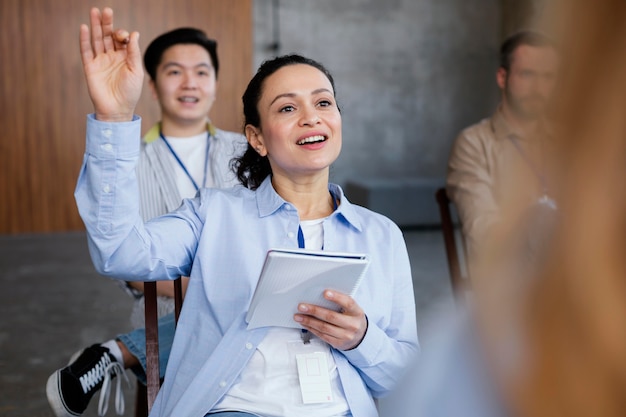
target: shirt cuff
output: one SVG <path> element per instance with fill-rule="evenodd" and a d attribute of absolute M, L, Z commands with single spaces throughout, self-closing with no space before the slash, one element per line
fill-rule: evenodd
<path fill-rule="evenodd" d="M 385 342 L 388 337 L 385 332 L 368 321 L 368 329 L 362 341 L 354 348 L 349 350 L 341 351 L 344 356 L 354 365 L 357 367 L 365 367 L 373 365 L 378 359 L 385 345 Z"/>
<path fill-rule="evenodd" d="M 134 115 L 132 121 L 126 122 L 104 122 L 97 120 L 93 114 L 87 115 L 87 131 L 86 152 L 94 156 L 99 159 L 123 159 L 135 157 L 139 154 L 141 133 L 141 117 Z"/>

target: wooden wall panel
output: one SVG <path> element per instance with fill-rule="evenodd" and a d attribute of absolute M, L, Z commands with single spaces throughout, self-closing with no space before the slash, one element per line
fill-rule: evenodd
<path fill-rule="evenodd" d="M 240 98 L 252 72 L 252 0 L 140 0 L 130 1 L 110 0 L 103 4 L 91 3 L 80 0 L 0 0 L 0 49 L 0 125 L 3 133 L 0 142 L 0 234 L 31 233 L 82 230 L 83 226 L 76 209 L 73 193 L 84 150 L 85 116 L 93 110 L 87 93 L 78 50 L 78 31 L 80 23 L 88 23 L 89 8 L 94 5 L 99 7 L 110 6 L 114 9 L 116 26 L 139 31 L 142 51 L 157 34 L 181 26 L 196 26 L 217 40 L 220 65 L 217 102 L 210 115 L 216 125 L 224 129 L 241 131 L 242 117 Z M 146 78 L 146 87 L 136 112 L 144 118 L 144 131 L 159 118 L 158 104 L 151 98 Z"/>

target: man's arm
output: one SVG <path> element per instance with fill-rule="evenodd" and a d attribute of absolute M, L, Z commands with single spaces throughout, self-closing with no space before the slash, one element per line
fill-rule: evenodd
<path fill-rule="evenodd" d="M 456 206 L 460 219 L 469 257 L 474 257 L 490 226 L 498 221 L 499 211 L 494 190 L 494 179 L 491 172 L 483 138 L 475 132 L 466 129 L 458 136 L 453 145 L 448 163 L 447 186 L 447 193 Z"/>

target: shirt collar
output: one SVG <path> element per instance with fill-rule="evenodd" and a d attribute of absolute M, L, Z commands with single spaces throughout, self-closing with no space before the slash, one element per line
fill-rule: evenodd
<path fill-rule="evenodd" d="M 288 204 L 274 189 L 271 182 L 271 174 L 262 183 L 256 191 L 256 195 L 257 205 L 260 217 L 265 217 L 270 215 L 279 210 L 283 205 Z M 333 183 L 329 183 L 329 190 L 334 197 L 338 200 L 338 207 L 331 216 L 336 216 L 360 231 L 362 230 L 362 225 L 353 205 L 346 199 L 341 187 Z"/>
<path fill-rule="evenodd" d="M 491 118 L 491 128 L 496 138 L 500 140 L 506 139 L 507 137 L 512 135 L 519 139 L 524 139 L 524 135 L 519 131 L 513 128 L 508 122 L 504 116 L 501 104 Z M 552 126 L 546 119 L 542 119 L 539 130 L 542 135 L 552 136 L 553 130 Z"/>
<path fill-rule="evenodd" d="M 491 119 L 491 128 L 495 136 L 499 140 L 505 140 L 508 136 L 513 135 L 519 138 L 523 137 L 522 136 L 519 131 L 514 130 L 505 118 L 501 105 L 500 105 L 494 114 Z"/>
<path fill-rule="evenodd" d="M 144 136 L 144 142 L 149 143 L 154 141 L 158 139 L 160 135 L 161 129 L 161 122 L 157 122 L 156 124 L 152 126 Z M 207 130 L 211 136 L 215 137 L 216 129 L 214 125 L 212 125 L 211 121 L 207 119 Z"/>

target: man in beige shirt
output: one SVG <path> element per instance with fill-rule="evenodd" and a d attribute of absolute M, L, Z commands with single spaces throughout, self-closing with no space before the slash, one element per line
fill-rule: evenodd
<path fill-rule="evenodd" d="M 469 258 L 470 275 L 473 261 L 491 226 L 498 222 L 503 204 L 508 203 L 531 206 L 537 204 L 550 209 L 557 207 L 550 189 L 546 154 L 549 146 L 550 130 L 545 117 L 546 111 L 555 87 L 559 61 L 558 50 L 548 37 L 536 32 L 524 31 L 515 34 L 505 40 L 501 48 L 500 65 L 496 74 L 497 83 L 501 91 L 501 102 L 493 115 L 463 130 L 454 142 L 448 164 L 447 193 L 457 207 Z"/>

